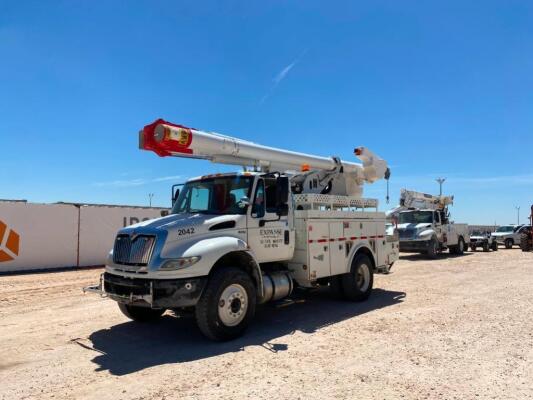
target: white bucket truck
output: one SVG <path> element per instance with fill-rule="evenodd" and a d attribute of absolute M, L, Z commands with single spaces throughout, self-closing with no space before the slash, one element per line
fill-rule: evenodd
<path fill-rule="evenodd" d="M 399 236 L 401 252 L 415 252 L 425 254 L 430 258 L 435 258 L 440 253 L 447 249 L 453 254 L 461 255 L 466 250 L 470 240 L 468 225 L 455 223 L 449 219 L 448 205 L 453 204 L 453 196 L 438 196 L 402 189 L 400 195 L 400 203 L 398 207 L 387 212 L 387 218 L 395 223 Z"/>
<path fill-rule="evenodd" d="M 371 294 L 374 273 L 386 273 L 397 258 L 399 251 L 397 237 L 385 235 L 385 214 L 377 211 L 377 200 L 362 198 L 362 185 L 366 182 L 373 182 L 389 174 L 386 162 L 364 148 L 357 148 L 354 153 L 362 160 L 362 164 L 344 162 L 337 158 L 320 157 L 267 147 L 219 134 L 205 132 L 158 120 L 140 131 L 140 149 L 155 151 L 158 155 L 206 159 L 214 162 L 244 166 L 244 172 L 208 175 L 188 180 L 175 194 L 170 215 L 126 227 L 119 231 L 99 284 L 84 290 L 99 293 L 116 301 L 124 314 L 135 321 L 157 320 L 167 309 L 194 312 L 198 326 L 205 336 L 214 340 L 228 340 L 241 335 L 253 317 L 257 304 L 279 300 L 290 295 L 294 287 L 312 288 L 328 284 L 338 297 L 358 301 L 365 300 Z"/>

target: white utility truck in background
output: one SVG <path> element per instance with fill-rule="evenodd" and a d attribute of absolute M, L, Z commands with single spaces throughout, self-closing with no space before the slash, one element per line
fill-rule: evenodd
<path fill-rule="evenodd" d="M 386 162 L 365 148 L 354 149 L 362 164 L 346 162 L 335 157 L 326 158 L 273 148 L 214 133 L 205 132 L 158 120 L 140 131 L 140 149 L 155 151 L 158 155 L 205 159 L 213 162 L 243 166 L 244 172 L 208 175 L 188 180 L 173 196 L 173 205 L 170 215 L 123 228 L 119 231 L 98 285 L 86 288 L 117 301 L 121 311 L 132 320 L 145 321 L 157 319 L 168 309 L 180 312 L 194 311 L 198 326 L 204 335 L 214 340 L 227 340 L 239 336 L 251 321 L 257 304 L 279 300 L 290 295 L 294 287 L 311 288 L 328 285 L 335 294 L 345 299 L 358 301 L 365 300 L 371 294 L 374 273 L 387 273 L 399 254 L 397 237 L 385 234 L 385 214 L 377 211 L 377 200 L 362 198 L 362 185 L 390 175 Z"/>
<path fill-rule="evenodd" d="M 449 220 L 448 205 L 453 204 L 453 196 L 438 196 L 402 189 L 400 196 L 400 202 L 399 206 L 387 212 L 387 218 L 396 224 L 399 236 L 401 252 L 416 252 L 426 254 L 430 258 L 434 258 L 444 250 L 449 249 L 451 253 L 460 255 L 465 251 L 470 240 L 468 224 L 457 224 Z"/>

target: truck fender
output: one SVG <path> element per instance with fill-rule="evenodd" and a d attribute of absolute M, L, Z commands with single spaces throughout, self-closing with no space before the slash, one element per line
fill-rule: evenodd
<path fill-rule="evenodd" d="M 247 243 L 241 239 L 229 236 L 221 236 L 197 241 L 183 253 L 183 257 L 196 256 L 201 256 L 203 268 L 205 272 L 201 275 L 209 275 L 213 267 L 233 263 L 233 266 L 239 267 L 243 266 L 256 282 L 258 296 L 263 296 L 263 280 L 260 266 L 253 253 L 249 248 Z"/>
<path fill-rule="evenodd" d="M 368 255 L 373 263 L 375 268 L 377 267 L 377 263 L 376 256 L 374 252 L 371 248 L 369 243 L 365 242 L 358 242 L 352 249 L 350 254 L 349 261 L 347 265 L 349 269 L 350 269 L 356 254 L 362 252 Z"/>

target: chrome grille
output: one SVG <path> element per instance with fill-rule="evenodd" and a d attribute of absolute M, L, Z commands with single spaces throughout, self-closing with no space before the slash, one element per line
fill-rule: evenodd
<path fill-rule="evenodd" d="M 410 239 L 415 236 L 416 232 L 416 229 L 406 228 L 408 229 L 399 230 L 399 238 L 402 239 Z"/>
<path fill-rule="evenodd" d="M 132 239 L 129 235 L 122 234 L 117 236 L 114 246 L 113 257 L 114 263 L 118 264 L 140 266 L 146 266 L 150 260 L 155 242 L 155 236 L 141 235 L 136 236 Z"/>

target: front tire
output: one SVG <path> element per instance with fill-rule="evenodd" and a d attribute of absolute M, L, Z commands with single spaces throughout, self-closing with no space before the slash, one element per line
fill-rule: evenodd
<path fill-rule="evenodd" d="M 476 250 L 476 246 L 475 245 L 471 245 L 470 247 L 472 252 L 475 252 Z"/>
<path fill-rule="evenodd" d="M 504 243 L 505 243 L 505 248 L 507 249 L 511 249 L 514 243 L 512 239 L 506 239 Z"/>
<path fill-rule="evenodd" d="M 196 306 L 195 313 L 198 326 L 201 331 L 207 338 L 217 341 L 227 341 L 241 336 L 253 318 L 256 306 L 256 290 L 251 278 L 248 274 L 237 268 L 229 267 L 215 271 L 209 280 L 205 289 Z"/>
<path fill-rule="evenodd" d="M 491 247 L 493 251 L 498 251 L 498 243 L 495 241 L 493 242 Z"/>
<path fill-rule="evenodd" d="M 164 309 L 154 309 L 147 307 L 136 306 L 118 303 L 119 308 L 122 313 L 127 317 L 132 320 L 138 322 L 151 322 L 156 320 L 160 318 L 165 311 Z"/>
<path fill-rule="evenodd" d="M 352 263 L 351 271 L 349 273 L 342 275 L 342 285 L 344 296 L 347 300 L 358 301 L 366 300 L 370 296 L 373 286 L 373 267 L 370 258 L 364 254 L 360 254 L 355 257 Z"/>
<path fill-rule="evenodd" d="M 426 254 L 427 254 L 428 258 L 432 259 L 436 259 L 437 257 L 438 250 L 437 246 L 437 242 L 434 238 L 430 240 Z"/>
<path fill-rule="evenodd" d="M 490 247 L 488 242 L 484 242 L 483 245 L 483 252 L 489 252 L 490 248 Z"/>

